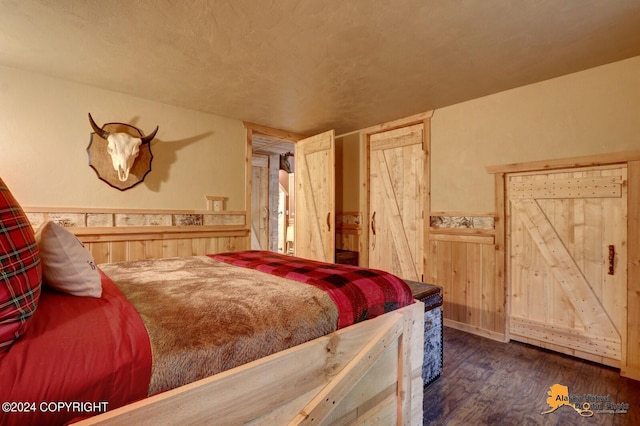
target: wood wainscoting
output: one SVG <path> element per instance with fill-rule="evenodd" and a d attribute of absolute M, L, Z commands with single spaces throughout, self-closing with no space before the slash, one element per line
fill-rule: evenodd
<path fill-rule="evenodd" d="M 141 210 L 64 208 L 24 208 L 27 215 L 35 230 L 46 221 L 53 221 L 66 228 L 78 237 L 92 254 L 96 264 L 143 259 L 198 255 L 249 249 L 249 230 L 245 211 Z"/>
<path fill-rule="evenodd" d="M 434 283 L 443 287 L 443 305 L 444 325 L 500 341 L 506 341 L 505 330 L 505 297 L 504 288 L 497 284 L 495 279 L 496 261 L 494 213 L 431 212 L 430 217 L 429 240 L 427 259 L 427 276 L 425 282 Z"/>

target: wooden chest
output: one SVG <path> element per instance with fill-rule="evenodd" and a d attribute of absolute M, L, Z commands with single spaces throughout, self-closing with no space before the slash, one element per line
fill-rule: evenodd
<path fill-rule="evenodd" d="M 443 335 L 442 288 L 435 285 L 405 280 L 412 292 L 414 299 L 422 301 L 425 305 L 424 324 L 424 356 L 422 372 L 423 380 L 425 387 L 441 376 L 443 365 Z"/>

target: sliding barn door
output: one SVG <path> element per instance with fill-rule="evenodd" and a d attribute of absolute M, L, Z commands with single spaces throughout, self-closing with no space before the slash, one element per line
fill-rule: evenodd
<path fill-rule="evenodd" d="M 255 155 L 252 158 L 251 205 L 251 248 L 259 250 L 269 250 L 268 226 L 269 216 L 269 182 L 268 157 Z"/>
<path fill-rule="evenodd" d="M 626 234 L 627 218 L 626 167 L 574 169 L 568 171 L 532 173 L 510 176 L 508 180 L 509 214 L 510 334 L 511 338 L 610 365 L 620 366 L 622 336 L 626 335 Z"/>
<path fill-rule="evenodd" d="M 372 135 L 370 139 L 370 194 L 369 267 L 385 270 L 406 279 L 422 282 L 423 272 L 424 228 L 423 230 L 424 212 L 423 204 L 424 196 L 424 173 L 425 153 L 423 149 L 423 123 Z"/>
<path fill-rule="evenodd" d="M 334 263 L 335 251 L 335 154 L 334 130 L 326 132 L 297 142 L 295 146 L 295 240 L 294 249 L 297 257 Z"/>

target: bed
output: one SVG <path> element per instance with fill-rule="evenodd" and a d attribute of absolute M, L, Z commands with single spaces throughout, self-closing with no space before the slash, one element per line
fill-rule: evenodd
<path fill-rule="evenodd" d="M 66 422 L 118 424 L 198 423 L 235 424 L 353 424 L 380 423 L 422 424 L 423 303 L 414 301 L 404 281 L 384 273 L 345 265 L 324 264 L 266 252 L 250 251 L 184 258 L 148 260 L 96 266 L 79 260 L 78 277 L 93 276 L 91 284 L 75 288 L 82 296 L 47 284 L 56 278 L 49 272 L 41 285 L 47 252 L 36 235 L 30 236 L 26 218 L 4 184 L 0 180 L 0 212 L 4 229 L 0 234 L 3 286 L 0 295 L 12 303 L 0 304 L 0 377 L 1 424 L 62 424 Z M 55 255 L 65 250 L 56 246 Z M 65 232 L 51 226 L 59 235 Z"/>

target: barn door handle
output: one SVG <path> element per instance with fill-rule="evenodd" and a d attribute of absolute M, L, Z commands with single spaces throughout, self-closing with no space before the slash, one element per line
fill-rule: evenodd
<path fill-rule="evenodd" d="M 615 271 L 614 272 L 615 256 L 615 246 L 613 245 L 609 245 L 608 248 L 609 254 L 608 258 L 609 262 L 608 274 L 610 275 L 614 275 Z"/>
<path fill-rule="evenodd" d="M 376 231 L 375 220 L 376 213 L 375 210 L 372 216 L 371 225 L 371 229 L 374 237 L 376 235 Z"/>
<path fill-rule="evenodd" d="M 330 218 L 331 212 L 328 212 L 327 217 L 327 222 L 328 232 L 331 232 L 331 227 Z"/>
<path fill-rule="evenodd" d="M 376 232 L 375 219 L 376 213 L 374 210 L 374 212 L 371 219 L 371 228 L 373 236 L 372 238 L 371 249 L 372 251 L 375 250 L 376 240 Z"/>

